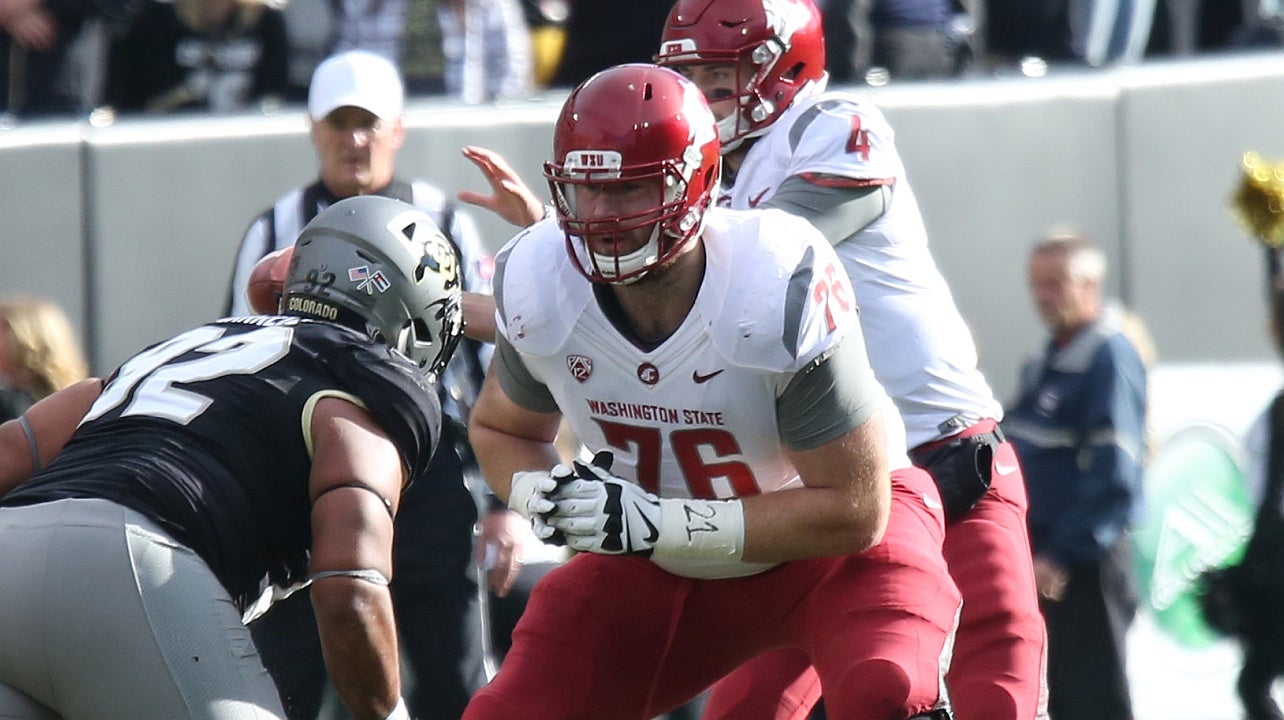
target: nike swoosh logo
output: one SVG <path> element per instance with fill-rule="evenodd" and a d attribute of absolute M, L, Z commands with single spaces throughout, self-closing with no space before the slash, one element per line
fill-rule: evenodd
<path fill-rule="evenodd" d="M 692 379 L 696 384 L 702 384 L 722 373 L 725 369 L 720 369 L 708 374 L 702 374 L 697 370 L 693 370 Z"/>
<path fill-rule="evenodd" d="M 748 204 L 750 208 L 756 208 L 757 206 L 770 190 L 772 188 L 768 188 L 763 190 L 757 195 L 753 197 L 748 200 Z"/>
<path fill-rule="evenodd" d="M 943 506 L 940 502 L 927 493 L 923 493 L 922 495 L 925 506 L 931 509 L 942 510 Z"/>
<path fill-rule="evenodd" d="M 994 464 L 994 470 L 999 475 L 1008 475 L 1014 473 L 1020 468 L 1015 464 L 1005 464 L 1001 461 L 996 460 Z"/>
<path fill-rule="evenodd" d="M 658 540 L 659 534 L 658 528 L 649 519 L 645 513 L 640 513 L 640 516 L 643 522 L 648 528 L 648 534 L 644 539 L 644 543 L 653 544 Z"/>

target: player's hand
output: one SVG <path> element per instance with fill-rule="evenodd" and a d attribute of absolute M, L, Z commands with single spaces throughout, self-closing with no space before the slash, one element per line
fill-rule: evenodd
<path fill-rule="evenodd" d="M 523 531 L 521 527 L 526 522 L 518 513 L 498 508 L 484 513 L 479 522 L 479 532 L 475 542 L 478 562 L 484 572 L 490 589 L 499 597 L 504 597 L 508 594 L 520 571 L 523 562 L 519 534 Z"/>
<path fill-rule="evenodd" d="M 546 496 L 558 488 L 558 482 L 553 477 L 551 471 L 517 471 L 511 477 L 508 508 L 528 519 L 553 510 L 555 504 Z"/>
<path fill-rule="evenodd" d="M 0 0 L 0 28 L 10 32 L 10 25 L 17 19 L 42 9 L 43 5 L 42 0 Z"/>
<path fill-rule="evenodd" d="M 609 471 L 611 456 L 609 452 L 600 452 L 590 464 L 574 461 L 575 477 L 550 496 L 557 506 L 544 522 L 564 535 L 567 546 L 577 551 L 611 555 L 632 555 L 648 557 L 652 554 L 659 536 L 661 508 L 660 500 L 636 484 L 613 475 Z"/>
<path fill-rule="evenodd" d="M 1064 597 L 1069 578 L 1067 571 L 1054 561 L 1044 557 L 1035 557 L 1033 564 L 1037 590 L 1041 598 L 1053 602 L 1060 601 Z"/>
<path fill-rule="evenodd" d="M 545 208 L 531 189 L 499 153 L 476 146 L 465 146 L 461 153 L 480 170 L 490 186 L 493 193 L 489 195 L 467 190 L 460 191 L 457 196 L 460 201 L 488 209 L 515 226 L 526 227 L 542 219 Z"/>
<path fill-rule="evenodd" d="M 42 9 L 36 9 L 31 12 L 12 18 L 6 29 L 15 41 L 27 50 L 36 52 L 45 51 L 52 45 L 58 34 L 58 27 L 57 22 L 51 14 Z"/>

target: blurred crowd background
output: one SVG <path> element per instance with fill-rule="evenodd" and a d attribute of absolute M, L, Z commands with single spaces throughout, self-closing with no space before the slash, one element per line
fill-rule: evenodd
<path fill-rule="evenodd" d="M 0 0 L 0 109 L 7 124 L 42 117 L 80 116 L 109 109 L 117 115 L 172 113 L 262 113 L 302 101 L 315 64 L 333 52 L 356 48 L 374 51 L 398 63 L 412 96 L 450 96 L 473 104 L 528 96 L 548 89 L 572 87 L 592 73 L 615 63 L 650 60 L 671 3 L 667 0 L 109 0 Z M 900 81 L 1045 73 L 1056 66 L 1096 67 L 1281 46 L 1284 15 L 1280 0 L 822 0 L 830 75 L 835 83 L 880 85 Z"/>

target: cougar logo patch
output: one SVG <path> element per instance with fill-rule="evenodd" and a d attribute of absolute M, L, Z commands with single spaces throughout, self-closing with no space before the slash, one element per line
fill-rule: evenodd
<path fill-rule="evenodd" d="M 655 385 L 660 380 L 660 373 L 658 368 L 654 365 L 650 363 L 643 363 L 637 367 L 637 376 L 640 381 L 647 385 Z"/>

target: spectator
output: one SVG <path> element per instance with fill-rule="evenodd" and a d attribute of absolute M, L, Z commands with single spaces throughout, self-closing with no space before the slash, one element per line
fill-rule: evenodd
<path fill-rule="evenodd" d="M 828 55 L 835 82 L 843 83 L 864 81 L 870 68 L 884 68 L 891 80 L 916 80 L 945 78 L 957 74 L 961 67 L 956 57 L 956 39 L 951 34 L 951 23 L 954 13 L 954 0 L 827 0 L 824 20 L 825 36 L 830 48 Z"/>
<path fill-rule="evenodd" d="M 1275 680 L 1284 673 L 1284 623 L 1277 615 L 1284 598 L 1284 510 L 1284 421 L 1284 392 L 1253 423 L 1246 440 L 1247 471 L 1258 509 L 1244 556 L 1237 569 L 1242 591 L 1236 596 L 1236 608 L 1242 624 L 1237 634 L 1243 653 L 1243 662 L 1235 688 L 1247 720 L 1280 720 L 1284 716 L 1271 693 Z M 1277 275 L 1270 285 L 1271 335 L 1277 349 L 1284 355 L 1284 284 Z"/>
<path fill-rule="evenodd" d="M 599 0 L 570 0 L 565 32 L 565 42 L 560 63 L 552 81 L 552 86 L 572 88 L 595 73 L 608 67 L 624 63 L 649 61 L 654 53 L 655 45 L 673 0 L 632 0 L 623 3 L 603 2 Z"/>
<path fill-rule="evenodd" d="M 105 102 L 120 112 L 163 113 L 184 110 L 196 110 L 222 114 L 258 109 L 262 104 L 279 102 L 289 91 L 288 58 L 289 44 L 281 11 L 261 0 L 149 0 L 122 34 L 113 39 L 109 51 Z"/>
<path fill-rule="evenodd" d="M 1069 23 L 1071 50 L 1078 59 L 1094 67 L 1120 62 L 1134 64 L 1141 61 L 1149 39 L 1157 0 L 1068 0 Z"/>
<path fill-rule="evenodd" d="M 395 62 L 402 72 L 408 92 L 413 95 L 449 95 L 472 103 L 523 96 L 530 92 L 532 78 L 530 35 L 518 0 L 341 0 L 336 48 L 339 52 L 357 49 L 372 52 Z"/>
<path fill-rule="evenodd" d="M 542 88 L 550 84 L 555 74 L 565 47 L 565 28 L 569 7 L 569 0 L 521 0 L 525 18 L 531 35 L 533 78 L 536 86 Z"/>
<path fill-rule="evenodd" d="M 133 356 L 104 383 L 94 379 L 71 385 L 0 428 L 0 570 L 6 581 L 0 604 L 0 715 L 8 717 L 99 717 L 152 719 L 283 718 L 280 703 L 239 615 L 266 575 L 281 583 L 310 580 L 327 663 L 345 704 L 356 717 L 408 719 L 400 684 L 393 609 L 387 586 L 392 574 L 393 521 L 406 480 L 423 475 L 436 444 L 440 415 L 430 381 L 446 364 L 462 330 L 457 254 L 425 214 L 384 198 L 352 198 L 320 214 L 303 230 L 285 286 L 285 317 L 225 319 L 201 326 Z M 314 280 L 342 267 L 364 267 L 387 284 L 378 295 L 364 291 L 370 277 L 341 275 L 325 286 Z"/>
<path fill-rule="evenodd" d="M 0 112 L 9 112 L 26 117 L 65 115 L 88 110 L 97 103 L 101 91 L 100 46 L 105 26 L 115 27 L 128 23 L 142 0 L 0 0 Z"/>
<path fill-rule="evenodd" d="M 1029 492 L 1029 519 L 1036 580 L 1048 630 L 1049 713 L 1058 720 L 1129 720 L 1133 718 L 1125 662 L 1126 634 L 1137 608 L 1136 584 L 1126 532 L 1139 501 L 1146 439 L 1146 371 L 1137 351 L 1123 330 L 1118 314 L 1107 308 L 1102 298 L 1106 267 L 1105 253 L 1091 241 L 1079 235 L 1056 235 L 1039 242 L 1030 255 L 1029 281 L 1039 315 L 1051 335 L 1043 351 L 1024 365 L 1018 396 L 1004 423 L 1024 466 Z"/>
<path fill-rule="evenodd" d="M 1048 61 L 1069 61 L 1073 56 L 1070 47 L 1066 0 L 987 0 L 986 7 L 987 18 L 985 29 L 987 51 L 995 64 L 1011 64 L 1026 56 L 1036 56 Z"/>
<path fill-rule="evenodd" d="M 546 165 L 557 217 L 530 227 L 501 250 L 497 263 L 498 349 L 469 428 L 486 478 L 511 507 L 531 516 L 537 535 L 580 552 L 537 584 L 498 676 L 468 705 L 467 719 L 647 717 L 677 706 L 751 656 L 782 645 L 800 647 L 826 680 L 834 713 L 848 719 L 931 717 L 943 709 L 941 664 L 959 600 L 940 553 L 943 523 L 938 494 L 927 476 L 907 461 L 899 418 L 869 367 L 850 286 L 832 249 L 807 222 L 778 211 L 731 213 L 711 208 L 720 168 L 716 123 L 697 88 L 670 70 L 636 63 L 607 69 L 572 91 L 554 128 L 552 160 Z M 562 415 L 587 448 L 613 449 L 573 468 L 558 467 L 554 440 Z"/>
<path fill-rule="evenodd" d="M 88 370 L 78 339 L 63 311 L 53 302 L 38 297 L 13 297 L 0 301 L 0 422 L 17 417 L 33 403 L 86 378 Z"/>
<path fill-rule="evenodd" d="M 1252 424 L 1244 441 L 1245 473 L 1256 507 L 1252 530 L 1239 563 L 1209 571 L 1200 578 L 1204 617 L 1210 627 L 1239 641 L 1243 660 L 1236 687 L 1246 720 L 1279 720 L 1284 717 L 1272 693 L 1276 679 L 1284 673 L 1284 620 L 1280 619 L 1278 610 L 1284 599 L 1284 494 L 1284 394 L 1282 390 Z M 1279 250 L 1267 244 L 1269 329 L 1275 348 L 1284 358 L 1284 280 L 1279 273 Z"/>
<path fill-rule="evenodd" d="M 445 79 L 446 93 L 470 103 L 525 97 L 530 93 L 533 79 L 531 37 L 518 0 L 449 0 L 442 5 L 441 18 L 445 59 Z"/>
<path fill-rule="evenodd" d="M 1137 63 L 1143 58 L 1150 36 L 1157 0 L 992 0 L 987 25 L 990 33 L 987 45 L 998 53 L 1011 56 L 1036 55 L 1046 60 L 1084 63 L 1096 67 L 1117 63 Z"/>
<path fill-rule="evenodd" d="M 289 45 L 288 66 L 288 78 L 289 88 L 285 98 L 286 102 L 292 104 L 302 104 L 306 102 L 308 86 L 312 75 L 318 65 L 332 53 L 338 31 L 336 11 L 331 0 L 289 0 L 283 7 L 283 20 Z"/>
<path fill-rule="evenodd" d="M 475 466 L 463 427 L 490 352 L 476 341 L 466 339 L 437 387 L 444 413 L 440 447 L 424 477 L 406 490 L 397 524 L 398 538 L 394 547 L 396 578 L 392 586 L 404 649 L 416 681 L 408 702 L 413 715 L 419 719 L 458 718 L 471 693 L 486 682 L 486 652 L 478 590 L 472 571 L 474 525 L 478 522 L 478 509 L 466 478 Z M 371 194 L 404 200 L 425 212 L 461 252 L 466 319 L 480 337 L 493 337 L 493 303 L 479 292 L 489 292 L 490 259 L 470 217 L 424 180 L 402 180 L 395 175 L 395 161 L 404 137 L 402 113 L 403 89 L 395 67 L 388 60 L 360 50 L 333 55 L 318 66 L 311 83 L 308 105 L 312 140 L 320 163 L 318 180 L 290 191 L 252 222 L 241 243 L 230 294 L 230 314 L 249 314 L 244 291 L 254 265 L 268 252 L 292 245 L 304 225 L 320 211 L 343 198 Z M 304 592 L 283 601 L 251 625 L 265 663 L 280 687 L 291 720 L 314 719 L 322 702 L 324 676 L 319 643 Z M 506 593 L 517 569 L 514 532 L 521 520 L 501 506 L 484 514 L 478 549 L 491 545 L 497 558 L 489 579 L 500 594 Z"/>
<path fill-rule="evenodd" d="M 1146 57 L 1169 56 L 1188 56 L 1198 53 L 1213 53 L 1260 48 L 1277 48 L 1284 44 L 1284 7 L 1276 0 L 1243 0 L 1239 2 L 1217 2 L 1202 0 L 1162 0 L 1156 5 L 1149 43 L 1146 48 Z"/>

